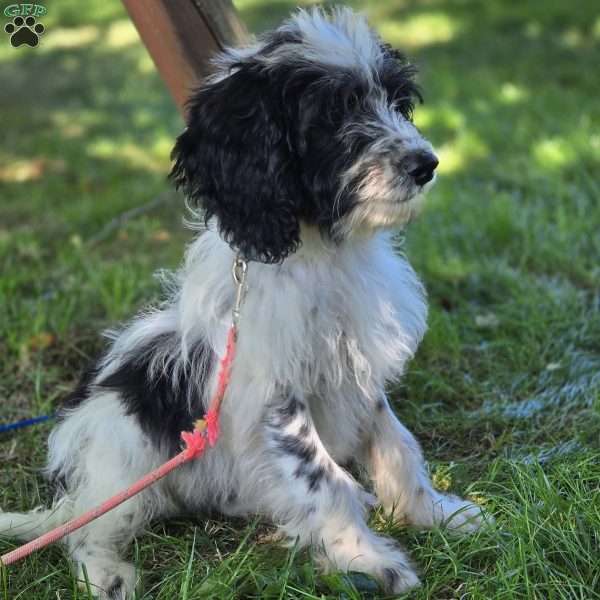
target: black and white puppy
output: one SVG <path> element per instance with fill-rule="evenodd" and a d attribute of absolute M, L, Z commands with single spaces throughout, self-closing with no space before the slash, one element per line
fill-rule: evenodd
<path fill-rule="evenodd" d="M 396 518 L 423 528 L 445 523 L 452 528 L 470 532 L 484 521 L 479 508 L 456 497 L 441 494 L 432 488 L 418 443 L 393 414 L 385 394 L 385 383 L 400 377 L 425 332 L 427 308 L 423 288 L 409 263 L 393 250 L 390 231 L 411 219 L 438 163 L 431 147 L 411 122 L 414 100 L 420 96 L 413 81 L 414 69 L 371 30 L 365 19 L 346 8 L 327 13 L 301 11 L 250 47 L 228 50 L 216 59 L 216 72 L 190 100 L 189 125 L 175 143 L 172 177 L 206 216 L 208 227 L 190 246 L 167 303 L 140 315 L 112 337 L 111 346 L 71 396 L 49 440 L 48 476 L 62 483 L 63 491 L 51 510 L 0 514 L 0 533 L 29 539 L 92 507 L 165 461 L 180 449 L 180 434 L 200 418 L 214 389 L 219 357 L 223 354 L 235 293 L 230 271 L 237 252 L 249 261 L 247 294 L 242 311 L 237 352 L 222 414 L 222 435 L 217 447 L 129 502 L 68 538 L 68 549 L 79 571 L 85 563 L 89 580 L 102 598 L 126 598 L 135 587 L 134 567 L 120 559 L 122 548 L 152 519 L 213 509 L 228 515 L 266 515 L 288 539 L 312 547 L 323 569 L 363 571 L 377 577 L 389 592 L 400 592 L 420 583 L 406 554 L 391 540 L 373 533 L 365 517 L 374 500 L 343 466 L 353 464 L 366 473 L 379 503 Z"/>

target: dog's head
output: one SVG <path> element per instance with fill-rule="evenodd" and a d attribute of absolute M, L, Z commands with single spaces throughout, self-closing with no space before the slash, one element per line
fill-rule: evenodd
<path fill-rule="evenodd" d="M 279 262 L 300 245 L 300 223 L 317 226 L 324 235 L 338 242 L 357 232 L 402 224 L 410 218 L 424 189 L 432 180 L 438 162 L 429 144 L 411 122 L 414 101 L 421 98 L 413 80 L 414 70 L 397 52 L 382 42 L 363 17 L 347 9 L 336 9 L 330 15 L 316 9 L 310 12 L 301 10 L 279 28 L 263 37 L 254 47 L 228 50 L 216 59 L 217 71 L 189 101 L 188 126 L 178 139 L 173 152 L 174 164 L 171 178 L 204 209 L 207 219 L 215 216 L 222 236 L 248 259 L 270 262 Z"/>

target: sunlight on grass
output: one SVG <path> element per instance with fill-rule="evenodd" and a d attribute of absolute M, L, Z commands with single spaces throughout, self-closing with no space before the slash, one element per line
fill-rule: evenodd
<path fill-rule="evenodd" d="M 489 147 L 473 131 L 462 131 L 457 139 L 451 142 L 442 145 L 437 148 L 440 164 L 438 171 L 442 174 L 447 174 L 459 172 L 466 168 L 472 160 L 486 158 L 489 154 Z"/>
<path fill-rule="evenodd" d="M 464 280 L 467 276 L 474 271 L 475 267 L 472 261 L 467 260 L 455 254 L 448 256 L 444 256 L 430 257 L 428 261 L 428 269 L 433 276 L 445 281 L 458 282 Z"/>
<path fill-rule="evenodd" d="M 575 160 L 576 154 L 570 144 L 563 138 L 556 137 L 541 140 L 535 143 L 532 148 L 532 152 L 535 159 L 539 166 L 550 169 L 559 169 L 569 165 Z"/>
<path fill-rule="evenodd" d="M 595 20 L 592 29 L 592 37 L 597 40 L 599 40 L 600 38 L 600 16 L 598 16 Z"/>
<path fill-rule="evenodd" d="M 75 48 L 88 45 L 98 40 L 100 33 L 99 27 L 92 25 L 85 25 L 77 28 L 56 28 L 48 31 L 44 36 L 43 41 L 40 45 L 40 50 L 45 52 L 57 49 Z"/>
<path fill-rule="evenodd" d="M 59 27 L 74 27 L 78 26 L 82 23 L 89 23 L 102 24 L 108 22 L 112 19 L 122 18 L 126 13 L 123 3 L 112 0 L 105 0 L 101 1 L 93 0 L 86 0 L 86 3 L 79 0 L 61 0 L 58 2 L 40 2 L 48 7 L 48 12 L 44 17 L 44 22 L 50 30 Z"/>
<path fill-rule="evenodd" d="M 156 73 L 156 67 L 149 54 L 145 53 L 140 55 L 136 62 L 137 70 L 141 75 L 154 74 Z"/>
<path fill-rule="evenodd" d="M 426 128 L 440 125 L 448 129 L 457 130 L 465 125 L 465 121 L 464 114 L 449 104 L 438 104 L 435 106 L 421 106 L 416 110 L 415 117 L 415 124 L 420 128 Z"/>
<path fill-rule="evenodd" d="M 156 138 L 153 142 L 151 148 L 153 153 L 157 156 L 165 157 L 169 157 L 174 144 L 173 139 L 168 136 L 156 136 Z M 183 129 L 183 123 L 182 126 Z"/>
<path fill-rule="evenodd" d="M 167 173 L 169 166 L 168 154 L 162 157 L 157 156 L 145 149 L 139 147 L 131 143 L 111 139 L 103 138 L 88 144 L 87 151 L 90 156 L 101 158 L 120 159 L 124 161 L 132 167 L 156 173 Z"/>
<path fill-rule="evenodd" d="M 408 17 L 400 21 L 389 21 L 379 24 L 378 28 L 383 38 L 393 44 L 414 49 L 447 42 L 453 39 L 460 30 L 460 23 L 447 14 L 440 12 L 431 12 Z"/>
<path fill-rule="evenodd" d="M 104 43 L 111 48 L 120 48 L 140 43 L 140 39 L 136 29 L 130 20 L 126 19 L 122 19 L 114 22 L 108 28 L 105 34 L 105 38 Z"/>
<path fill-rule="evenodd" d="M 264 7 L 264 0 L 236 0 L 235 3 L 236 8 L 241 11 L 254 9 Z M 302 6 L 321 5 L 323 2 L 320 0 L 301 0 L 295 3 L 296 6 Z M 278 4 L 287 5 L 289 2 L 286 0 L 275 0 L 272 4 Z"/>
<path fill-rule="evenodd" d="M 59 111 L 55 111 L 50 117 L 53 124 L 60 132 L 61 136 L 66 139 L 70 139 L 79 138 L 84 135 L 87 129 L 86 125 L 84 122 L 82 111 L 75 115 L 71 112 Z"/>
<path fill-rule="evenodd" d="M 528 98 L 529 94 L 522 85 L 511 82 L 504 82 L 500 88 L 498 97 L 501 102 L 505 104 L 515 104 L 523 101 Z"/>
<path fill-rule="evenodd" d="M 525 25 L 524 30 L 524 34 L 526 38 L 533 39 L 537 39 L 541 34 L 543 30 L 540 21 L 530 21 Z"/>
<path fill-rule="evenodd" d="M 66 166 L 64 160 L 51 160 L 45 157 L 36 157 L 28 159 L 4 162 L 0 167 L 0 182 L 11 183 L 19 183 L 35 181 L 41 179 L 45 174 L 50 172 L 57 173 L 63 172 Z"/>
<path fill-rule="evenodd" d="M 580 46 L 585 42 L 585 38 L 580 29 L 575 27 L 568 28 L 562 33 L 560 38 L 563 45 L 568 48 L 576 48 Z"/>

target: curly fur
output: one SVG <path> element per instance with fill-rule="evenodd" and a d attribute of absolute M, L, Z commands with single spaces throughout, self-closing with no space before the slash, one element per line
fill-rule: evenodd
<path fill-rule="evenodd" d="M 334 70 L 322 58 L 330 58 L 331 46 L 315 46 L 324 41 L 322 28 L 335 35 L 334 26 L 314 11 L 310 14 L 302 12 L 280 30 L 267 34 L 252 52 L 234 50 L 219 57 L 217 74 L 191 98 L 188 104 L 188 127 L 178 139 L 173 154 L 175 161 L 171 176 L 177 186 L 182 187 L 189 198 L 203 207 L 207 219 L 217 216 L 220 234 L 248 259 L 266 262 L 281 262 L 300 245 L 300 222 L 318 226 L 323 233 L 331 234 L 335 223 L 352 210 L 357 200 L 349 187 L 339 195 L 339 176 L 353 164 L 378 132 L 351 131 L 351 123 L 363 123 L 373 112 L 373 101 L 380 96 L 406 119 L 411 119 L 414 99 L 421 96 L 413 80 L 415 69 L 407 64 L 400 53 L 379 42 L 363 21 L 360 25 L 340 10 L 335 19 L 348 29 L 356 29 L 356 39 L 369 40 L 368 56 L 355 56 L 364 61 L 352 62 L 357 50 L 350 38 L 343 38 L 339 54 L 349 54 L 343 65 Z M 333 212 L 331 200 L 338 198 Z"/>
<path fill-rule="evenodd" d="M 378 500 L 393 517 L 426 528 L 444 523 L 464 531 L 476 528 L 483 518 L 479 509 L 465 501 L 436 492 L 429 480 L 418 443 L 393 414 L 385 395 L 386 382 L 399 379 L 425 332 L 427 311 L 424 290 L 408 261 L 394 251 L 391 229 L 408 222 L 433 178 L 436 160 L 431 147 L 410 122 L 414 99 L 419 98 L 411 67 L 370 29 L 365 19 L 345 8 L 330 13 L 301 11 L 251 47 L 229 50 L 216 59 L 214 76 L 189 101 L 188 126 L 175 143 L 172 178 L 205 213 L 208 230 L 192 243 L 165 303 L 110 334 L 109 349 L 86 374 L 66 404 L 49 441 L 48 476 L 61 484 L 55 507 L 25 514 L 0 512 L 0 532 L 28 540 L 124 488 L 179 450 L 179 434 L 203 414 L 216 382 L 217 359 L 223 352 L 236 290 L 229 274 L 236 252 L 251 261 L 236 356 L 222 412 L 222 436 L 217 448 L 66 539 L 69 552 L 82 580 L 84 564 L 93 589 L 103 598 L 125 598 L 136 588 L 135 570 L 121 558 L 123 548 L 152 519 L 211 510 L 242 517 L 258 513 L 272 520 L 288 540 L 311 546 L 322 569 L 362 570 L 378 578 L 388 592 L 399 593 L 419 583 L 406 553 L 392 540 L 375 534 L 367 527 L 366 512 Z M 345 467 L 353 464 L 368 477 L 361 484 Z"/>

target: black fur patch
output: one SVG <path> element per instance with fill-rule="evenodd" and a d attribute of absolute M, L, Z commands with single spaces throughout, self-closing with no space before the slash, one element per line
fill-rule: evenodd
<path fill-rule="evenodd" d="M 276 415 L 275 419 L 278 426 L 283 427 L 287 425 L 297 417 L 299 413 L 304 413 L 306 410 L 306 406 L 294 397 L 292 397 L 284 404 L 276 409 Z"/>
<path fill-rule="evenodd" d="M 340 174 L 347 169 L 374 139 L 368 134 L 355 132 L 339 135 L 348 124 L 365 122 L 374 117 L 372 104 L 365 101 L 369 93 L 369 82 L 353 70 L 306 62 L 299 48 L 297 60 L 270 60 L 267 69 L 264 59 L 283 45 L 302 45 L 301 32 L 277 31 L 264 36 L 262 49 L 232 65 L 229 74 L 199 89 L 188 101 L 188 128 L 178 137 L 173 153 L 172 180 L 191 200 L 204 208 L 206 220 L 216 215 L 221 235 L 248 259 L 271 263 L 281 262 L 300 245 L 300 221 L 318 226 L 323 234 L 333 237 L 334 225 L 355 207 L 357 200 L 354 190 L 340 189 Z M 385 46 L 379 82 L 396 108 L 406 119 L 411 117 L 414 97 L 420 97 L 413 80 L 414 69 L 397 53 Z"/>
<path fill-rule="evenodd" d="M 302 478 L 306 481 L 309 492 L 317 492 L 320 488 L 322 482 L 328 480 L 329 476 L 326 468 L 321 465 L 305 462 L 301 462 L 293 473 L 296 478 Z"/>
<path fill-rule="evenodd" d="M 176 343 L 172 336 L 164 335 L 157 337 L 149 344 L 125 359 L 116 370 L 97 383 L 97 387 L 118 392 L 125 407 L 127 414 L 135 416 L 144 431 L 156 446 L 166 450 L 172 456 L 181 449 L 180 432 L 192 430 L 194 421 L 202 417 L 205 410 L 202 401 L 205 384 L 214 363 L 214 354 L 200 341 L 190 351 L 189 364 L 186 370 L 179 368 L 176 373 L 174 363 L 169 363 L 163 368 L 152 374 L 150 370 L 150 363 L 155 352 L 168 344 Z"/>
<path fill-rule="evenodd" d="M 310 433 L 310 425 L 306 420 L 301 426 L 298 433 L 298 436 L 302 438 L 307 438 Z"/>
<path fill-rule="evenodd" d="M 380 76 L 381 83 L 386 90 L 389 98 L 392 100 L 396 108 L 402 115 L 406 119 L 412 121 L 415 100 L 423 102 L 421 91 L 414 81 L 416 74 L 416 68 L 407 62 L 406 58 L 401 52 L 387 44 L 384 45 L 386 59 Z"/>
<path fill-rule="evenodd" d="M 96 363 L 93 363 L 84 370 L 75 388 L 64 400 L 62 406 L 63 409 L 72 409 L 77 407 L 90 396 L 91 383 L 97 374 L 97 368 Z"/>
<path fill-rule="evenodd" d="M 385 568 L 382 573 L 383 577 L 383 581 L 384 587 L 387 592 L 393 592 L 396 588 L 399 582 L 400 578 L 399 573 L 395 569 L 391 568 Z"/>
<path fill-rule="evenodd" d="M 325 466 L 308 461 L 302 461 L 298 466 L 294 472 L 294 476 L 297 478 L 305 478 L 309 492 L 314 492 L 318 491 L 323 481 L 329 481 L 330 469 L 327 465 Z"/>
<path fill-rule="evenodd" d="M 270 428 L 274 429 L 273 438 L 277 452 L 293 456 L 300 461 L 294 472 L 294 477 L 306 479 L 308 491 L 313 492 L 318 490 L 322 481 L 328 479 L 329 475 L 327 468 L 313 462 L 317 453 L 317 448 L 314 442 L 308 440 L 311 429 L 311 425 L 305 414 L 306 410 L 306 405 L 293 396 L 284 403 L 272 409 L 267 419 L 267 423 Z M 278 430 L 288 425 L 293 421 L 299 418 L 303 420 L 297 435 L 280 433 Z"/>
<path fill-rule="evenodd" d="M 283 453 L 294 456 L 304 463 L 309 463 L 315 458 L 317 450 L 315 444 L 307 442 L 304 440 L 292 435 L 282 434 L 276 434 L 274 437 L 277 449 Z"/>
<path fill-rule="evenodd" d="M 108 600 L 125 600 L 125 595 L 123 589 L 124 580 L 118 575 L 112 582 L 109 588 L 106 592 Z"/>
<path fill-rule="evenodd" d="M 68 394 L 63 401 L 62 405 L 58 412 L 57 417 L 58 422 L 62 421 L 66 416 L 68 411 L 76 408 L 89 398 L 92 392 L 92 388 L 91 383 L 98 373 L 95 361 L 83 371 L 77 384 L 71 393 Z M 67 483 L 69 476 L 64 474 L 60 476 L 55 472 L 49 472 L 47 475 L 49 483 L 56 496 L 61 495 L 67 487 Z"/>
<path fill-rule="evenodd" d="M 317 491 L 319 488 L 322 481 L 327 475 L 325 468 L 323 466 L 319 465 L 310 472 L 307 477 L 309 491 Z"/>

